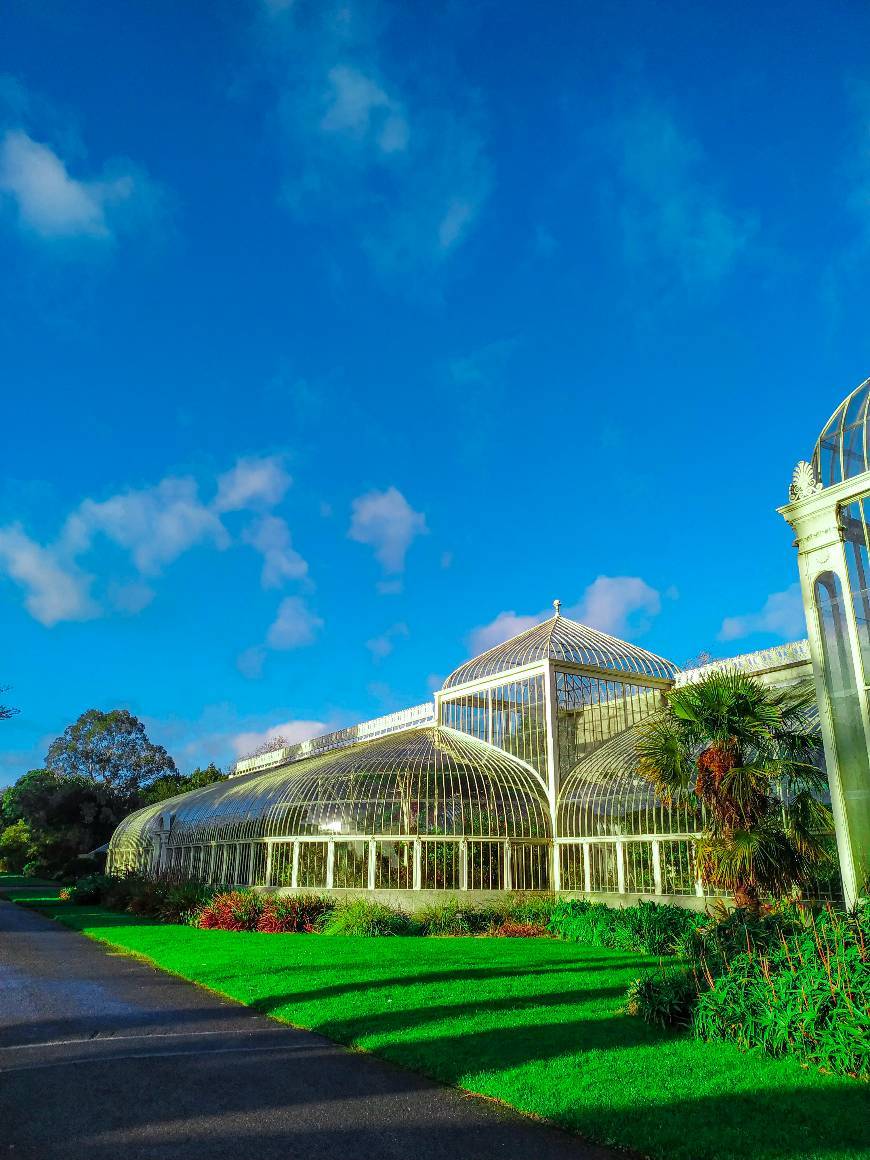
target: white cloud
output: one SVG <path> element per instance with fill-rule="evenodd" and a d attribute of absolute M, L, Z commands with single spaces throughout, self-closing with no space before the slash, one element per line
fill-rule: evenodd
<path fill-rule="evenodd" d="M 617 577 L 599 576 L 586 589 L 579 602 L 562 610 L 564 615 L 605 632 L 616 635 L 633 635 L 646 629 L 651 618 L 659 613 L 661 606 L 660 593 L 638 577 Z M 554 614 L 550 608 L 534 614 L 519 614 L 514 610 L 500 612 L 493 621 L 473 629 L 468 638 L 471 655 L 477 655 L 541 623 Z"/>
<path fill-rule="evenodd" d="M 390 627 L 382 634 L 367 641 L 366 645 L 375 660 L 381 660 L 394 650 L 396 638 L 407 638 L 409 634 L 408 626 L 403 622 L 397 622 Z"/>
<path fill-rule="evenodd" d="M 303 6 L 262 24 L 266 59 L 272 63 L 279 120 L 285 134 L 289 163 L 283 198 L 288 208 L 306 221 L 316 214 L 343 219 L 356 231 L 360 244 L 381 270 L 402 272 L 440 264 L 467 237 L 491 189 L 491 170 L 478 115 L 479 96 L 451 74 L 445 59 L 443 76 L 418 75 L 413 86 L 401 85 L 383 50 L 378 21 L 372 17 L 371 6 L 348 0 L 324 0 L 316 6 Z"/>
<path fill-rule="evenodd" d="M 323 627 L 324 621 L 309 610 L 304 601 L 298 597 L 288 597 L 280 602 L 276 618 L 267 632 L 267 642 L 270 647 L 277 650 L 287 650 L 305 646 L 313 643 L 317 631 Z"/>
<path fill-rule="evenodd" d="M 277 588 L 283 586 L 284 581 L 306 577 L 308 565 L 301 555 L 292 548 L 290 528 L 282 518 L 271 515 L 264 515 L 243 531 L 242 536 L 243 540 L 264 556 L 261 577 L 263 588 Z"/>
<path fill-rule="evenodd" d="M 25 606 L 34 619 L 48 627 L 62 621 L 79 621 L 99 616 L 100 610 L 90 596 L 91 577 L 81 573 L 72 561 L 63 559 L 55 549 L 41 546 L 30 539 L 19 524 L 0 529 L 0 569 L 26 591 Z"/>
<path fill-rule="evenodd" d="M 344 65 L 337 65 L 328 71 L 329 88 L 326 99 L 326 111 L 319 125 L 324 132 L 342 134 L 361 144 L 370 142 L 379 152 L 387 154 L 404 150 L 408 143 L 409 130 L 403 107 L 400 102 L 393 101 L 380 86 L 357 69 Z"/>
<path fill-rule="evenodd" d="M 565 614 L 601 631 L 619 636 L 629 632 L 643 631 L 648 625 L 649 619 L 661 611 L 660 593 L 639 577 L 610 577 L 602 575 L 588 586 L 580 602 L 576 605 L 565 610 Z"/>
<path fill-rule="evenodd" d="M 270 507 L 280 502 L 293 481 L 286 471 L 279 456 L 253 457 L 239 459 L 233 468 L 219 477 L 217 495 L 212 506 L 215 511 L 222 513 L 260 507 Z"/>
<path fill-rule="evenodd" d="M 546 617 L 546 613 L 534 615 L 518 615 L 514 610 L 500 612 L 492 622 L 473 629 L 468 638 L 471 655 L 477 655 L 486 651 L 541 622 Z"/>
<path fill-rule="evenodd" d="M 160 199 L 160 190 L 145 174 L 126 162 L 113 162 L 99 179 L 82 180 L 72 177 L 63 159 L 47 145 L 34 140 L 27 132 L 19 128 L 7 130 L 0 141 L 0 194 L 14 202 L 21 227 L 46 239 L 74 238 L 111 239 L 120 228 L 143 210 L 152 210 Z"/>
<path fill-rule="evenodd" d="M 352 503 L 352 519 L 348 536 L 353 540 L 373 547 L 378 561 L 387 574 L 399 573 L 404 570 L 406 553 L 415 537 L 428 533 L 424 514 L 413 510 L 403 495 L 393 486 L 382 492 L 371 491 L 354 499 Z"/>
<path fill-rule="evenodd" d="M 723 622 L 718 635 L 719 640 L 726 641 L 742 638 L 755 633 L 767 633 L 774 634 L 784 639 L 794 639 L 806 636 L 806 622 L 800 587 L 796 582 L 784 591 L 771 594 L 759 612 L 726 618 Z"/>
<path fill-rule="evenodd" d="M 292 745 L 320 735 L 329 730 L 324 722 L 315 720 L 294 720 L 281 723 L 260 731 L 246 731 L 235 734 L 231 739 L 231 743 L 237 757 L 256 750 L 266 743 L 281 739 Z"/>
<path fill-rule="evenodd" d="M 743 256 L 756 229 L 753 219 L 728 207 L 706 175 L 710 168 L 699 144 L 685 133 L 666 109 L 649 101 L 614 125 L 614 149 L 620 184 L 620 197 L 617 201 L 625 257 L 633 263 L 675 268 L 686 284 L 712 284 L 726 277 Z"/>
<path fill-rule="evenodd" d="M 303 579 L 307 573 L 307 563 L 292 546 L 290 530 L 284 520 L 261 510 L 281 499 L 291 481 L 277 458 L 241 459 L 232 470 L 219 477 L 215 502 L 202 502 L 196 480 L 189 477 L 167 477 L 154 486 L 128 490 L 100 501 L 85 499 L 69 512 L 56 543 L 41 545 L 29 538 L 19 524 L 0 529 L 0 569 L 26 589 L 26 609 L 44 625 L 96 616 L 106 608 L 135 615 L 150 603 L 156 593 L 139 578 L 130 579 L 112 574 L 105 576 L 99 601 L 90 595 L 94 576 L 83 574 L 77 561 L 95 550 L 102 536 L 127 552 L 139 576 L 156 576 L 180 555 L 201 544 L 225 550 L 233 542 L 219 512 L 249 509 L 259 513 L 240 538 L 263 556 L 262 582 L 265 587 L 280 587 L 286 580 Z"/>
<path fill-rule="evenodd" d="M 248 679 L 257 679 L 262 676 L 266 655 L 266 649 L 262 646 L 253 646 L 243 651 L 237 658 L 236 664 L 239 671 Z"/>
<path fill-rule="evenodd" d="M 86 499 L 69 517 L 62 536 L 64 542 L 79 551 L 89 548 L 95 535 L 101 533 L 130 552 L 137 569 L 144 574 L 155 575 L 167 564 L 198 543 L 209 541 L 219 548 L 226 548 L 231 540 L 218 516 L 199 500 L 197 483 L 193 479 L 168 477 L 154 487 L 128 491 L 101 502 Z"/>

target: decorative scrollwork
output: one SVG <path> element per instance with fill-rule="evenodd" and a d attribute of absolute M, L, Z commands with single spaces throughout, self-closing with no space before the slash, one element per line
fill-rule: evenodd
<path fill-rule="evenodd" d="M 795 501 L 814 495 L 823 490 L 823 484 L 818 481 L 814 467 L 810 462 L 803 460 L 798 462 L 793 472 L 789 493 L 790 500 Z"/>

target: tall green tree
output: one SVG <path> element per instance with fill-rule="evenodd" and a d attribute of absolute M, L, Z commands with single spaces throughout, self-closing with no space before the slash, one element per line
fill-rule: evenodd
<path fill-rule="evenodd" d="M 120 796 L 109 786 L 81 776 L 66 776 L 44 769 L 30 770 L 0 795 L 0 857 L 9 870 L 19 870 L 29 863 L 41 874 L 56 873 L 75 875 L 82 870 L 81 856 L 106 843 L 116 827 L 130 809 L 130 799 Z"/>
<path fill-rule="evenodd" d="M 86 778 L 95 783 L 104 784 L 121 797 L 132 799 L 145 787 L 161 776 L 177 774 L 175 762 L 163 746 L 152 743 L 148 738 L 143 724 L 127 710 L 121 709 L 107 712 L 91 709 L 84 713 L 51 744 L 45 759 L 46 768 L 62 776 Z"/>
<path fill-rule="evenodd" d="M 795 891 L 807 892 L 831 855 L 832 814 L 821 799 L 827 787 L 827 776 L 818 763 L 820 744 L 816 723 L 815 696 L 811 683 L 775 690 L 750 676 L 732 669 L 711 674 L 699 682 L 676 688 L 667 695 L 665 709 L 643 727 L 639 744 L 640 771 L 664 801 L 704 806 L 705 828 L 697 847 L 699 873 L 706 884 L 733 897 L 737 905 L 757 910 L 764 895 L 783 897 Z"/>
<path fill-rule="evenodd" d="M 142 801 L 146 804 L 156 803 L 181 794 L 218 782 L 226 780 L 228 775 L 213 763 L 206 767 L 194 769 L 190 775 L 184 775 L 179 773 L 165 774 L 153 781 L 142 793 Z"/>

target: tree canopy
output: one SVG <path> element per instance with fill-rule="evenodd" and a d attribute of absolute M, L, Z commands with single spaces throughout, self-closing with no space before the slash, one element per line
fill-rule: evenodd
<path fill-rule="evenodd" d="M 50 745 L 45 760 L 45 768 L 61 776 L 86 778 L 93 782 L 105 785 L 123 797 L 133 798 L 145 787 L 160 777 L 178 773 L 174 760 L 163 746 L 152 743 L 148 738 L 143 724 L 126 709 L 104 711 L 92 709 L 85 712 Z"/>
<path fill-rule="evenodd" d="M 196 768 L 190 775 L 184 775 L 177 772 L 165 774 L 159 777 L 144 790 L 141 796 L 144 804 L 153 804 L 184 793 L 227 779 L 227 775 L 212 762 L 205 768 Z"/>
<path fill-rule="evenodd" d="M 828 780 L 819 763 L 820 740 L 815 715 L 815 695 L 810 683 L 776 690 L 737 670 L 726 670 L 670 691 L 665 710 L 645 725 L 639 745 L 640 771 L 665 801 L 700 802 L 705 812 L 705 829 L 697 847 L 699 873 L 705 882 L 732 895 L 737 903 L 755 910 L 764 895 L 786 896 L 795 890 L 810 892 L 820 872 L 830 863 L 832 816 L 823 800 Z"/>

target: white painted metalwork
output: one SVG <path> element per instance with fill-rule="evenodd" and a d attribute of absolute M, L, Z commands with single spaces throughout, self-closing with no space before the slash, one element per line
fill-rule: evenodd
<path fill-rule="evenodd" d="M 633 674 L 669 682 L 673 680 L 678 670 L 673 663 L 645 650 L 563 616 L 557 610 L 554 616 L 463 664 L 448 676 L 443 686 L 444 691 L 476 682 L 493 675 L 545 660 L 559 661 L 618 674 Z"/>

